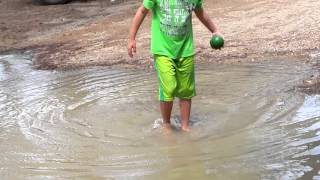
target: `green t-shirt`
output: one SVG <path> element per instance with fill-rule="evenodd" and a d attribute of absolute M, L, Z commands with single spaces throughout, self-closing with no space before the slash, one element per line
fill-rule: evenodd
<path fill-rule="evenodd" d="M 152 11 L 152 24 L 151 53 L 159 55 L 164 55 L 174 59 L 182 57 L 186 57 L 194 55 L 193 41 L 192 22 L 192 13 L 194 9 L 198 8 L 202 8 L 202 0 L 143 0 L 144 7 Z"/>

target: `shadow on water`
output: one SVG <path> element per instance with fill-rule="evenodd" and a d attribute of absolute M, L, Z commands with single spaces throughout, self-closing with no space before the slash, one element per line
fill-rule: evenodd
<path fill-rule="evenodd" d="M 70 71 L 39 71 L 32 68 L 29 56 L 15 55 L 2 55 L 0 62 L 0 176 L 8 179 L 21 178 L 39 179 L 54 178 L 67 178 L 162 179 L 304 179 L 319 179 L 320 159 L 320 95 L 304 95 L 294 88 L 306 76 L 305 71 L 311 71 L 309 67 L 297 62 L 284 60 L 236 65 L 198 65 L 196 79 L 198 96 L 194 99 L 191 121 L 192 132 L 188 134 L 181 133 L 177 105 L 175 105 L 172 121 L 176 130 L 170 135 L 164 135 L 160 126 L 157 97 L 157 84 L 155 74 L 151 72 L 106 68 L 93 68 Z"/>

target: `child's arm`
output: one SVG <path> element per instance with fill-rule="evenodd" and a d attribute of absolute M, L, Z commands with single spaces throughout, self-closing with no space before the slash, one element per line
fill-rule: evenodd
<path fill-rule="evenodd" d="M 213 33 L 213 35 L 218 35 L 222 36 L 222 35 L 218 28 L 212 21 L 208 15 L 203 9 L 204 8 L 196 8 L 194 11 L 199 20 L 206 26 L 211 33 Z"/>
<path fill-rule="evenodd" d="M 133 22 L 130 31 L 129 35 L 128 48 L 128 54 L 131 58 L 133 57 L 133 53 L 136 53 L 136 43 L 135 38 L 138 30 L 144 19 L 148 12 L 148 8 L 147 10 L 142 4 L 137 11 L 133 20 Z"/>

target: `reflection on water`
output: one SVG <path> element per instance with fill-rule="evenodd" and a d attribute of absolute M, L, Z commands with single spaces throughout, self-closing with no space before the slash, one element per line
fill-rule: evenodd
<path fill-rule="evenodd" d="M 159 121 L 158 103 L 156 99 L 157 84 L 155 74 L 150 72 L 105 68 L 95 68 L 71 71 L 41 71 L 32 69 L 28 56 L 8 55 L 0 58 L 0 175 L 6 179 L 24 178 L 35 179 L 61 179 L 65 178 L 88 179 L 112 178 L 117 179 L 286 179 L 319 179 L 320 159 L 320 96 L 306 96 L 294 90 L 294 85 L 302 79 L 308 67 L 291 61 L 276 61 L 253 64 L 233 65 L 216 65 L 198 66 L 197 71 L 197 88 L 198 95 L 194 100 L 191 121 L 192 132 L 188 134 L 182 133 L 178 130 L 169 136 L 162 135 L 161 128 L 153 128 Z M 179 129 L 180 123 L 177 106 L 174 107 L 173 124 Z"/>

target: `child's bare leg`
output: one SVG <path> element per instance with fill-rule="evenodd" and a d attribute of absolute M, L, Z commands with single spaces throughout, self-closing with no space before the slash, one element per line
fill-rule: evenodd
<path fill-rule="evenodd" d="M 191 106 L 192 102 L 191 99 L 180 99 L 180 103 L 179 101 L 180 107 L 180 111 L 182 123 L 182 130 L 185 131 L 190 131 L 189 124 L 189 120 L 190 116 Z"/>
<path fill-rule="evenodd" d="M 160 106 L 161 114 L 163 119 L 164 125 L 166 128 L 170 127 L 170 123 L 171 113 L 173 105 L 173 101 L 168 102 L 162 101 L 160 102 Z"/>

